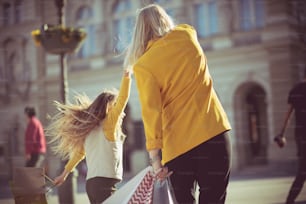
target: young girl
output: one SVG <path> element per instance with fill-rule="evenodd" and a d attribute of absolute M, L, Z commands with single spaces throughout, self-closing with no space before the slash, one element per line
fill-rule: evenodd
<path fill-rule="evenodd" d="M 76 104 L 61 104 L 56 101 L 56 106 L 59 112 L 52 118 L 51 123 L 47 129 L 47 134 L 52 136 L 51 142 L 56 144 L 53 146 L 54 152 L 64 159 L 70 158 L 62 173 L 53 180 L 56 185 L 61 185 L 77 164 L 86 157 L 86 162 L 88 170 L 86 180 L 86 191 L 91 203 L 101 203 L 115 191 L 115 184 L 121 181 L 123 172 L 122 163 L 122 149 L 125 136 L 123 134 L 121 128 L 124 112 L 130 93 L 131 79 L 129 71 L 125 71 L 122 79 L 120 91 L 118 97 L 115 92 L 107 91 L 102 92 L 92 103 L 85 95 L 76 95 Z"/>

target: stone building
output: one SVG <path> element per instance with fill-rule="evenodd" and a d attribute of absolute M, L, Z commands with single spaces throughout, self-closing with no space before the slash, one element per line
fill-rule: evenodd
<path fill-rule="evenodd" d="M 93 99 L 97 95 L 105 88 L 118 88 L 121 80 L 123 52 L 130 39 L 136 10 L 146 4 L 155 2 L 165 7 L 176 23 L 187 23 L 192 25 L 198 30 L 198 37 L 206 54 L 216 90 L 232 124 L 233 169 L 237 171 L 252 165 L 266 165 L 279 162 L 295 160 L 295 149 L 292 129 L 294 120 L 286 133 L 289 139 L 287 147 L 280 151 L 273 142 L 273 138 L 279 131 L 284 118 L 288 91 L 301 77 L 302 71 L 305 67 L 305 2 L 301 0 L 154 0 L 67 0 L 64 12 L 67 26 L 82 27 L 87 31 L 87 37 L 79 52 L 68 55 L 68 76 L 69 96 L 71 100 L 74 92 L 83 92 Z M 53 101 L 60 99 L 60 72 L 59 55 L 48 54 L 42 47 L 36 47 L 31 36 L 31 31 L 39 28 L 44 24 L 58 24 L 58 18 L 55 0 L 0 0 L 0 150 L 0 176 L 9 176 L 13 167 L 24 165 L 24 132 L 26 124 L 23 112 L 25 105 L 32 105 L 37 109 L 38 117 L 46 127 L 48 123 L 47 116 L 54 112 Z M 128 106 L 125 127 L 128 137 L 125 147 L 126 155 L 124 164 L 127 172 L 136 172 L 148 164 L 140 109 L 135 82 L 133 82 L 131 95 Z M 49 152 L 48 157 L 48 170 L 52 176 L 59 168 L 59 160 Z"/>

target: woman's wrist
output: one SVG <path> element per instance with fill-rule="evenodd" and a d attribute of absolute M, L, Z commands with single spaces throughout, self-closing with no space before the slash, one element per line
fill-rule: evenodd
<path fill-rule="evenodd" d="M 152 165 L 157 162 L 160 162 L 161 160 L 160 156 L 158 155 L 153 156 L 152 157 L 150 156 L 149 160 L 151 165 Z"/>

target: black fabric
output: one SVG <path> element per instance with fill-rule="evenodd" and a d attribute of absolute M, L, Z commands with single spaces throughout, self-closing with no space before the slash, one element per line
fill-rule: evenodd
<path fill-rule="evenodd" d="M 295 130 L 297 135 L 303 135 L 304 139 L 306 136 L 305 134 L 306 130 L 306 82 L 300 82 L 293 87 L 289 93 L 288 99 L 288 103 L 292 105 L 295 111 L 296 123 L 296 125 Z"/>
<path fill-rule="evenodd" d="M 288 195 L 287 198 L 286 204 L 294 204 L 294 202 L 297 197 L 301 191 L 304 185 L 304 183 L 306 179 L 306 161 L 305 157 L 299 157 L 299 164 L 298 169 L 294 182 L 293 182 Z"/>
<path fill-rule="evenodd" d="M 195 199 L 193 193 L 196 182 L 198 183 L 200 192 L 199 193 L 199 204 L 220 204 L 225 202 L 226 196 L 226 191 L 229 179 L 230 171 L 230 154 L 231 154 L 228 135 L 227 133 L 223 133 L 196 147 L 190 151 L 170 161 L 166 165 L 173 173 L 170 177 L 170 179 L 177 202 L 181 204 L 192 204 Z"/>
<path fill-rule="evenodd" d="M 43 165 L 45 158 L 45 154 L 41 153 L 32 153 L 31 156 L 30 160 L 27 161 L 25 165 L 27 167 L 43 167 Z"/>
<path fill-rule="evenodd" d="M 86 191 L 91 204 L 100 204 L 110 196 L 116 189 L 115 184 L 119 182 L 120 180 L 112 178 L 100 177 L 93 177 L 95 178 L 88 179 L 86 182 Z"/>
<path fill-rule="evenodd" d="M 295 136 L 297 148 L 298 162 L 298 168 L 294 182 L 293 182 L 286 200 L 286 204 L 293 204 L 295 200 L 301 191 L 303 187 L 304 183 L 306 179 L 306 81 L 297 84 L 293 87 L 289 94 L 288 99 L 288 103 L 292 105 L 294 109 L 295 113 L 296 120 L 295 129 Z"/>

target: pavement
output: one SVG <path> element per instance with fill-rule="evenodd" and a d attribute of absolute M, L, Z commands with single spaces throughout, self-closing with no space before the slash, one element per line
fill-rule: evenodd
<path fill-rule="evenodd" d="M 296 166 L 292 163 L 281 168 L 277 165 L 273 165 L 257 167 L 251 167 L 232 174 L 229 184 L 226 204 L 284 204 L 289 189 L 294 179 L 294 175 Z M 85 190 L 84 180 L 78 180 L 78 189 L 75 195 L 75 204 L 88 204 L 89 202 Z M 0 184 L 0 204 L 14 204 L 14 200 L 7 186 L 2 181 Z M 296 204 L 306 204 L 306 185 L 296 200 Z M 58 204 L 58 197 L 55 191 L 47 195 L 48 204 Z M 129 179 L 125 179 L 122 184 L 123 185 Z"/>

